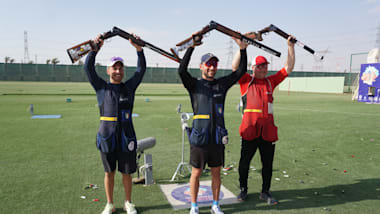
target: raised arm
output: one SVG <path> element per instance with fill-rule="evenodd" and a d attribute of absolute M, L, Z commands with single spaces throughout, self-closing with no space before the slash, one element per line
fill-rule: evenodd
<path fill-rule="evenodd" d="M 240 63 L 240 59 L 241 55 L 240 54 L 240 50 L 238 50 L 234 56 L 232 63 L 232 71 L 235 72 L 238 68 Z"/>
<path fill-rule="evenodd" d="M 193 87 L 196 79 L 190 75 L 190 74 L 188 71 L 188 65 L 192 54 L 194 50 L 194 47 L 189 47 L 186 52 L 182 60 L 181 61 L 178 71 L 178 73 L 180 77 L 185 88 L 190 91 Z"/>
<path fill-rule="evenodd" d="M 233 59 L 232 64 L 232 71 L 234 72 L 239 68 L 240 60 L 240 51 L 237 51 Z M 250 32 L 243 34 L 249 38 L 253 39 L 257 39 L 257 34 L 253 32 Z M 248 45 L 247 43 L 246 48 Z M 260 39 L 259 41 L 261 41 Z"/>
<path fill-rule="evenodd" d="M 238 63 L 237 69 L 233 69 L 233 72 L 229 75 L 223 78 L 223 81 L 225 81 L 225 84 L 227 89 L 229 88 L 239 80 L 247 71 L 247 58 L 246 49 L 248 45 L 240 40 L 241 39 L 237 39 L 233 38 L 238 45 L 240 49 L 238 52 L 239 53 L 235 55 L 235 59 L 238 55 L 239 59 L 235 61 Z"/>
<path fill-rule="evenodd" d="M 131 39 L 129 39 L 130 43 L 136 48 L 138 59 L 137 63 L 137 67 L 136 71 L 132 77 L 128 80 L 127 79 L 126 84 L 132 88 L 134 90 L 136 90 L 139 84 L 141 83 L 146 70 L 146 61 L 144 53 L 142 47 L 134 43 L 133 42 Z M 139 39 L 139 37 L 134 34 L 131 34 L 137 39 Z"/>
<path fill-rule="evenodd" d="M 105 83 L 106 85 L 106 82 L 97 75 L 95 68 L 95 59 L 98 51 L 99 51 L 103 44 L 103 40 L 101 39 L 99 34 L 94 40 L 93 38 L 94 43 L 99 45 L 97 47 L 99 48 L 95 51 L 92 51 L 87 55 L 84 66 L 84 69 L 88 78 L 88 79 L 92 86 L 96 91 L 102 88 Z"/>
<path fill-rule="evenodd" d="M 288 75 L 293 71 L 295 63 L 295 56 L 294 43 L 290 41 L 292 38 L 295 39 L 293 36 L 289 36 L 287 41 L 288 47 L 288 54 L 286 62 L 284 68 L 285 66 L 286 71 L 288 74 Z"/>

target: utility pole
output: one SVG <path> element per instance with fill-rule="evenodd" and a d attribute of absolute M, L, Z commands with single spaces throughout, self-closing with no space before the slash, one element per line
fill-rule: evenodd
<path fill-rule="evenodd" d="M 24 63 L 28 63 L 29 62 L 29 58 L 28 45 L 27 31 L 24 31 Z"/>
<path fill-rule="evenodd" d="M 232 65 L 233 51 L 233 42 L 231 38 L 230 41 L 227 43 L 228 45 L 227 51 L 228 49 L 227 56 L 226 65 L 226 69 L 230 69 Z"/>

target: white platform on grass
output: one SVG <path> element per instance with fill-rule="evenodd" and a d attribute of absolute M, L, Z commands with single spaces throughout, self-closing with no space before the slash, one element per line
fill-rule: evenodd
<path fill-rule="evenodd" d="M 190 208 L 191 204 L 190 195 L 190 186 L 187 182 L 186 184 L 170 184 L 160 185 L 161 190 L 164 194 L 168 201 L 175 210 L 179 209 L 183 209 Z M 211 181 L 201 181 L 199 190 L 198 195 L 198 206 L 201 207 L 207 206 L 211 206 L 213 198 L 212 199 Z M 221 184 L 220 199 L 220 205 L 227 204 L 239 203 L 237 200 L 235 195 L 222 185 Z"/>

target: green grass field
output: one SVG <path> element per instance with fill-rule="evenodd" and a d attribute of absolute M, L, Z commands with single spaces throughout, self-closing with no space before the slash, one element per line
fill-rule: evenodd
<path fill-rule="evenodd" d="M 378 206 L 380 202 L 380 106 L 354 102 L 349 95 L 301 93 L 291 93 L 276 91 L 274 110 L 280 139 L 277 143 L 272 183 L 272 192 L 281 203 L 276 206 L 268 206 L 258 199 L 261 183 L 259 153 L 256 154 L 251 164 L 259 170 L 250 172 L 248 202 L 221 206 L 226 213 L 380 213 Z M 95 146 L 95 140 L 99 116 L 95 94 L 88 83 L 44 83 L 22 82 L 0 82 L 0 213 L 100 213 L 106 201 L 103 185 L 104 174 L 99 154 Z M 168 183 L 181 159 L 181 137 L 180 118 L 176 111 L 177 104 L 182 104 L 182 110 L 186 112 L 192 111 L 187 93 L 181 85 L 171 84 L 142 84 L 137 92 L 134 112 L 141 116 L 134 119 L 135 128 L 139 139 L 151 136 L 157 138 L 156 146 L 145 152 L 153 154 L 153 171 L 156 184 L 148 186 L 134 185 L 133 192 L 133 200 L 140 213 L 188 213 L 188 209 L 174 211 L 166 200 L 158 185 Z M 226 104 L 225 115 L 226 125 L 229 131 L 230 141 L 226 148 L 226 164 L 238 164 L 240 153 L 240 140 L 238 132 L 241 116 L 236 109 L 239 98 L 239 88 L 235 85 L 229 92 Z M 222 175 L 222 184 L 237 195 L 239 189 L 237 171 L 230 171 L 228 175 Z M 115 204 L 118 209 L 116 213 L 122 213 L 123 192 L 121 182 L 121 176 L 117 174 L 115 186 Z M 32 120 L 28 111 L 29 104 L 34 104 L 34 114 L 62 114 L 62 119 Z M 84 187 L 90 183 L 100 185 L 99 190 L 85 190 Z M 210 174 L 205 174 L 201 180 L 210 180 Z M 188 177 L 178 179 L 178 182 L 188 182 Z M 209 208 L 201 208 L 201 213 L 209 213 Z M 188 143 L 186 143 L 186 160 L 188 160 Z M 283 170 L 289 174 L 289 178 L 283 177 Z M 65 98 L 71 98 L 73 102 L 67 103 Z M 93 198 L 98 198 L 100 202 L 92 202 Z M 152 102 L 144 102 L 147 97 Z M 82 194 L 88 198 L 81 199 Z"/>

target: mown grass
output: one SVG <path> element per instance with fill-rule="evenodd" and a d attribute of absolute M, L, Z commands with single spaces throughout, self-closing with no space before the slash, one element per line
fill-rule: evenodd
<path fill-rule="evenodd" d="M 275 121 L 279 129 L 279 141 L 277 142 L 272 183 L 272 191 L 281 203 L 276 206 L 268 206 L 257 198 L 261 183 L 259 154 L 257 153 L 251 164 L 259 170 L 250 172 L 249 187 L 249 198 L 247 202 L 223 206 L 224 213 L 324 213 L 331 209 L 331 213 L 378 213 L 377 206 L 380 200 L 380 155 L 380 109 L 378 105 L 370 105 L 351 101 L 351 95 L 300 93 L 291 93 L 275 91 Z M 1 213 L 100 213 L 106 201 L 103 185 L 103 170 L 98 151 L 95 146 L 95 138 L 98 125 L 98 110 L 96 106 L 96 97 L 89 83 L 45 83 L 23 82 L 0 82 L 0 191 Z M 191 112 L 190 101 L 186 91 L 180 84 L 142 84 L 137 91 L 134 112 L 141 116 L 134 118 L 135 128 L 139 139 L 152 136 L 157 140 L 156 146 L 145 152 L 153 154 L 153 171 L 156 184 L 149 186 L 133 185 L 133 200 L 140 213 L 188 213 L 188 210 L 174 211 L 166 200 L 158 185 L 168 183 L 181 159 L 181 136 L 180 119 L 176 111 L 177 104 L 182 104 L 182 111 Z M 226 164 L 237 166 L 240 154 L 240 140 L 238 132 L 241 116 L 236 109 L 239 99 L 239 88 L 235 85 L 229 92 L 226 104 L 225 117 L 230 136 L 230 142 L 226 148 Z M 239 192 L 238 173 L 234 170 L 223 176 L 223 185 L 236 194 Z M 62 114 L 62 119 L 32 120 L 28 111 L 29 104 L 34 104 L 34 114 Z M 122 213 L 121 207 L 124 197 L 119 174 L 115 186 L 115 203 L 118 208 L 117 213 Z M 85 190 L 84 187 L 90 183 L 100 186 L 99 190 Z M 200 213 L 209 213 L 209 208 L 202 208 Z M 178 182 L 187 182 L 188 177 L 178 179 Z M 211 175 L 205 174 L 202 179 L 209 180 Z M 186 160 L 188 160 L 188 143 L 186 143 Z M 98 198 L 100 202 L 92 202 L 93 198 Z M 71 98 L 72 102 L 67 103 L 65 98 Z M 289 178 L 284 177 L 284 171 L 289 174 Z M 81 200 L 82 195 L 87 197 Z"/>

